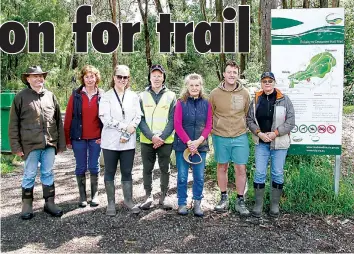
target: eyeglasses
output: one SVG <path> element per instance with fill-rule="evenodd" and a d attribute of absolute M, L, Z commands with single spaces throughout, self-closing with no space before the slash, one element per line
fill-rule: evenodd
<path fill-rule="evenodd" d="M 129 76 L 125 76 L 117 75 L 116 76 L 118 80 L 124 79 L 125 80 L 129 79 Z"/>
<path fill-rule="evenodd" d="M 264 80 L 260 81 L 264 84 L 268 84 L 266 83 L 271 84 L 275 81 L 273 80 Z"/>

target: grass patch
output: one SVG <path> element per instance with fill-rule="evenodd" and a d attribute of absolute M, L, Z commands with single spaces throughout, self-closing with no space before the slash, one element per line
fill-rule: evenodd
<path fill-rule="evenodd" d="M 334 193 L 334 178 L 333 174 L 334 162 L 334 156 L 329 156 L 289 155 L 286 160 L 284 171 L 284 192 L 280 203 L 281 210 L 290 213 L 301 213 L 323 215 L 338 215 L 349 216 L 354 214 L 354 173 L 341 177 L 340 186 L 340 191 L 337 198 Z M 247 165 L 248 184 L 247 203 L 249 209 L 251 209 L 254 203 L 254 199 L 253 178 L 255 169 L 254 150 L 254 144 L 250 139 L 250 147 L 251 149 L 249 161 Z M 216 181 L 216 163 L 211 155 L 206 165 L 206 175 Z M 264 206 L 264 211 L 267 212 L 270 198 L 269 192 L 270 188 L 270 169 L 268 168 Z M 233 189 L 229 197 L 230 209 L 234 211 L 234 203 L 236 199 L 236 194 Z M 235 182 L 233 166 L 231 165 L 228 172 L 229 182 Z"/>
<path fill-rule="evenodd" d="M 14 155 L 1 155 L 1 174 L 6 174 L 11 172 L 15 169 L 16 165 L 15 167 L 16 162 L 20 161 L 21 160 L 18 156 Z"/>
<path fill-rule="evenodd" d="M 349 105 L 351 106 L 343 106 L 343 113 L 346 114 L 350 114 L 354 113 L 354 105 Z"/>

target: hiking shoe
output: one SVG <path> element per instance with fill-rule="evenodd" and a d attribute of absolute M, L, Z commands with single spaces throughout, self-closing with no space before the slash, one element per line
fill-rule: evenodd
<path fill-rule="evenodd" d="M 250 214 L 250 213 L 245 204 L 244 198 L 237 198 L 235 206 L 236 213 L 237 211 L 240 215 L 241 216 L 249 216 Z"/>
<path fill-rule="evenodd" d="M 188 215 L 188 210 L 186 205 L 180 205 L 178 208 L 178 214 L 181 215 Z"/>
<path fill-rule="evenodd" d="M 228 209 L 228 195 L 226 194 L 222 194 L 219 203 L 215 206 L 214 210 L 217 212 L 226 212 Z"/>

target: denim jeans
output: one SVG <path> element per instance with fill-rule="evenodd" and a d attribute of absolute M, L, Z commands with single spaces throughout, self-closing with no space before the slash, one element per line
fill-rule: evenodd
<path fill-rule="evenodd" d="M 98 175 L 96 174 L 98 174 L 100 170 L 99 164 L 100 150 L 101 152 L 100 144 L 96 144 L 96 139 L 90 139 L 86 140 L 72 140 L 72 146 L 74 154 L 76 160 L 76 164 L 75 175 L 84 175 L 87 170 L 88 168 L 90 172 L 92 174 Z"/>
<path fill-rule="evenodd" d="M 54 181 L 53 167 L 55 158 L 55 147 L 48 147 L 45 149 L 37 149 L 30 152 L 27 158 L 24 163 L 24 174 L 22 183 L 22 187 L 27 189 L 33 187 L 35 183 L 35 179 L 37 175 L 38 163 L 40 163 L 40 179 L 42 184 L 49 186 L 53 185 Z"/>
<path fill-rule="evenodd" d="M 176 164 L 178 172 L 177 183 L 177 189 L 178 205 L 187 205 L 187 192 L 188 176 L 188 172 L 190 164 L 185 161 L 183 157 L 183 152 L 176 151 Z M 205 166 L 206 152 L 200 152 L 202 159 L 202 163 L 198 164 L 192 164 L 193 178 L 193 185 L 192 189 L 193 193 L 193 200 L 201 200 L 203 196 L 202 194 L 203 190 L 204 182 L 204 172 Z M 196 162 L 200 160 L 199 156 L 195 155 L 191 157 L 191 161 Z"/>
<path fill-rule="evenodd" d="M 287 149 L 282 149 L 270 150 L 270 143 L 260 143 L 255 146 L 255 160 L 256 168 L 254 176 L 254 183 L 265 183 L 269 158 L 271 159 L 271 177 L 272 181 L 278 184 L 283 184 L 284 180 L 284 166 L 287 153 Z"/>

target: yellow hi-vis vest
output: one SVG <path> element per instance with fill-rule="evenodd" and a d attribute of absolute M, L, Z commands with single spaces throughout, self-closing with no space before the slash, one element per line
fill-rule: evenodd
<path fill-rule="evenodd" d="M 170 106 L 175 97 L 175 93 L 171 91 L 166 91 L 162 96 L 159 101 L 157 106 L 152 96 L 149 91 L 145 91 L 139 94 L 142 100 L 145 120 L 151 131 L 155 134 L 160 135 L 165 128 L 167 124 L 168 120 Z M 147 138 L 140 132 L 140 142 L 147 144 L 152 144 L 152 141 Z M 166 144 L 172 144 L 174 139 L 174 132 L 172 132 L 171 135 L 166 138 L 165 141 Z"/>

